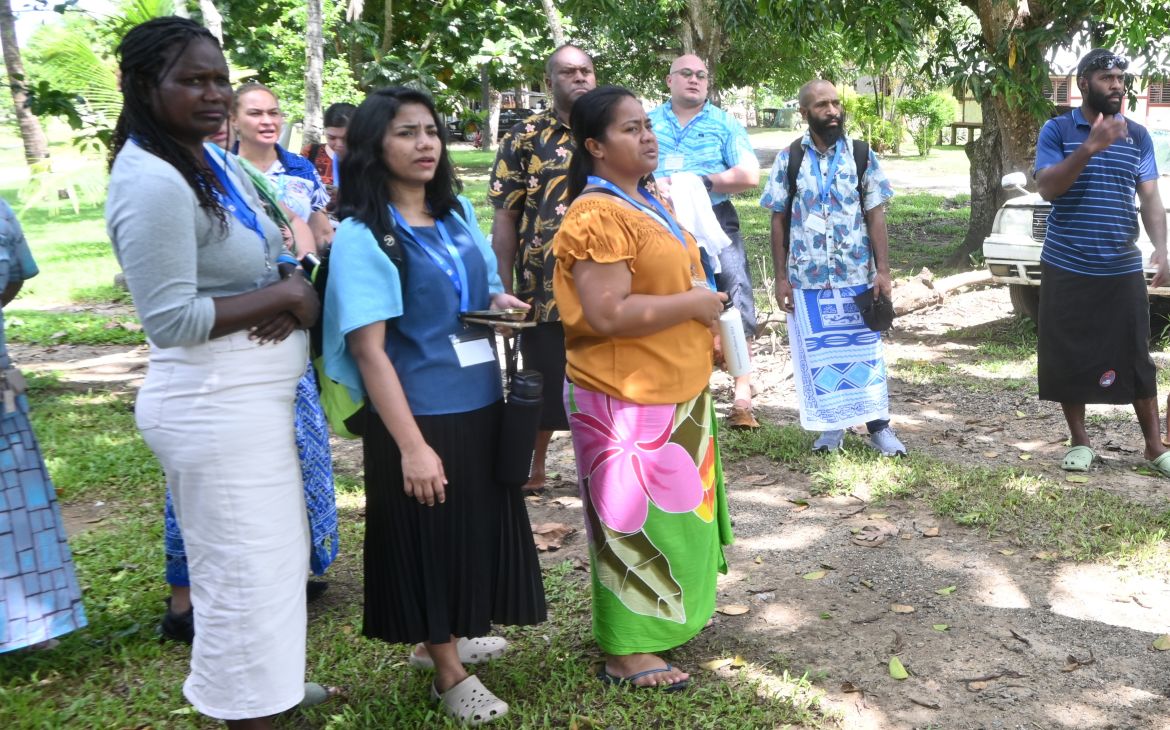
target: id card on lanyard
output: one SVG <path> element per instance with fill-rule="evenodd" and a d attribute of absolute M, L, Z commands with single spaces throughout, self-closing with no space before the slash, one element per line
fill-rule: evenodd
<path fill-rule="evenodd" d="M 469 283 L 465 265 L 443 221 L 435 218 L 435 228 L 450 260 L 445 259 L 441 254 L 423 242 L 394 206 L 389 207 L 396 223 L 446 276 L 454 289 L 459 302 L 459 313 L 463 314 L 469 311 Z M 495 361 L 495 352 L 491 345 L 490 331 L 485 328 L 469 328 L 464 324 L 464 331 L 447 336 L 461 369 L 467 367 Z"/>
<path fill-rule="evenodd" d="M 832 189 L 839 166 L 844 140 L 839 138 L 834 145 L 833 154 L 829 161 L 827 175 L 822 172 L 820 155 L 811 155 L 809 161 L 818 185 L 818 210 L 810 212 L 808 219 L 805 223 L 805 227 L 813 233 L 819 235 L 826 235 L 829 229 L 828 221 L 831 207 L 831 199 Z"/>

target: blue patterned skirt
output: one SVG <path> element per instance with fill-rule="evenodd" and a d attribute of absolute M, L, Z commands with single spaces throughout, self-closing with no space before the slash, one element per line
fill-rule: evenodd
<path fill-rule="evenodd" d="M 87 622 L 64 528 L 53 487 L 27 416 L 28 402 L 23 396 L 17 399 L 17 410 L 0 416 L 0 653 L 30 646 L 86 626 Z"/>
<path fill-rule="evenodd" d="M 301 468 L 311 538 L 310 569 L 316 575 L 323 574 L 338 554 L 339 544 L 338 514 L 336 509 L 328 425 L 319 401 L 314 369 L 310 363 L 298 384 L 295 403 L 295 436 Z M 166 581 L 173 586 L 186 586 L 190 584 L 182 535 L 174 510 L 169 485 L 166 492 L 165 518 Z"/>

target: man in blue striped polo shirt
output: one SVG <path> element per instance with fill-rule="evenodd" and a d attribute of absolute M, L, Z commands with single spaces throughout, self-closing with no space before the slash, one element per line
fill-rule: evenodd
<path fill-rule="evenodd" d="M 659 145 L 659 155 L 655 178 L 660 190 L 669 195 L 669 176 L 682 171 L 699 175 L 708 193 L 716 219 L 732 243 L 719 253 L 720 272 L 715 277 L 718 290 L 725 293 L 740 313 L 747 336 L 751 338 L 756 335 L 757 324 L 750 270 L 739 229 L 739 218 L 729 196 L 757 187 L 759 183 L 759 164 L 744 127 L 729 114 L 708 101 L 709 73 L 704 61 L 695 55 L 683 55 L 674 60 L 666 80 L 671 99 L 649 113 Z M 740 428 L 759 427 L 752 412 L 750 374 L 735 378 L 733 406 L 728 418 L 728 426 Z"/>
<path fill-rule="evenodd" d="M 1152 142 L 1145 128 L 1121 115 L 1128 61 L 1106 49 L 1093 49 L 1078 63 L 1077 82 L 1083 97 L 1082 106 L 1046 122 L 1038 138 L 1035 174 L 1040 195 L 1053 203 L 1041 257 L 1042 275 L 1039 312 L 1038 375 L 1040 399 L 1060 402 L 1069 427 L 1071 446 L 1061 465 L 1067 471 L 1087 471 L 1095 458 L 1085 426 L 1086 403 L 1132 404 L 1144 435 L 1145 457 L 1158 472 L 1170 477 L 1170 454 L 1161 442 L 1154 365 L 1148 353 L 1149 309 L 1142 255 L 1136 244 L 1139 232 L 1135 196 L 1140 200 L 1142 221 L 1155 249 L 1149 264 L 1155 269 L 1152 286 L 1170 283 L 1166 244 L 1166 214 L 1159 195 Z"/>

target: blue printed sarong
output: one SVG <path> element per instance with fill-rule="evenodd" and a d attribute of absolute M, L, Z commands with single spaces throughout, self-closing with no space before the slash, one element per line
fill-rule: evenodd
<path fill-rule="evenodd" d="M 836 430 L 878 419 L 888 419 L 887 377 L 880 334 L 867 328 L 852 298 L 869 287 L 863 285 L 831 289 L 794 289 L 795 312 L 788 315 L 788 330 L 802 428 L 814 431 Z"/>

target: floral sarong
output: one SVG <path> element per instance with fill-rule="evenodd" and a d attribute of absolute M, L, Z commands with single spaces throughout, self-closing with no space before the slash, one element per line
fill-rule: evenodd
<path fill-rule="evenodd" d="M 616 655 L 663 651 L 683 644 L 704 628 L 715 608 L 717 573 L 728 571 L 722 548 L 733 541 L 711 398 L 707 389 L 691 400 L 677 405 L 638 405 L 566 383 L 565 399 L 576 456 L 580 487 L 590 544 L 594 637 L 605 653 Z"/>
<path fill-rule="evenodd" d="M 801 425 L 805 429 L 817 431 L 834 430 L 889 417 L 886 368 L 880 334 L 867 328 L 852 297 L 869 288 L 864 285 L 833 289 L 794 289 L 795 311 L 788 315 L 788 329 Z"/>

